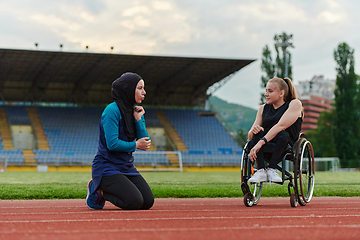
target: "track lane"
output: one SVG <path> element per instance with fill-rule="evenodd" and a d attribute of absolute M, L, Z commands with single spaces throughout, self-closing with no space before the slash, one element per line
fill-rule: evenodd
<path fill-rule="evenodd" d="M 360 196 L 351 198 L 315 198 L 305 207 L 290 208 L 289 198 L 262 198 L 258 205 L 247 209 L 242 203 L 242 199 L 231 198 L 219 199 L 156 199 L 154 206 L 151 210 L 143 211 L 122 211 L 107 202 L 104 210 L 98 211 L 89 210 L 85 205 L 85 200 L 32 200 L 0 201 L 0 234 L 5 239 L 49 239 L 53 240 L 62 239 L 85 239 L 89 240 L 103 238 L 115 239 L 120 238 L 139 239 L 237 239 L 248 237 L 259 239 L 277 239 L 284 234 L 293 239 L 357 239 L 360 234 Z"/>

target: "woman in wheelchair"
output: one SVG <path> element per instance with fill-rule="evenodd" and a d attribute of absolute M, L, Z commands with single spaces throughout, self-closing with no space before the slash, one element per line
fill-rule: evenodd
<path fill-rule="evenodd" d="M 289 144 L 292 146 L 298 138 L 301 129 L 302 119 L 302 104 L 297 98 L 297 94 L 292 82 L 289 78 L 273 78 L 268 81 L 265 94 L 266 100 L 266 104 L 262 105 L 258 110 L 256 118 L 248 134 L 250 152 L 249 153 L 249 157 L 251 161 L 257 161 L 257 168 L 258 170 L 248 181 L 252 183 L 269 181 L 272 182 L 282 182 L 282 178 L 276 172 L 276 166 L 281 160 L 281 155 Z M 269 165 L 265 168 L 265 163 L 264 152 L 272 152 L 271 158 L 269 160 Z"/>

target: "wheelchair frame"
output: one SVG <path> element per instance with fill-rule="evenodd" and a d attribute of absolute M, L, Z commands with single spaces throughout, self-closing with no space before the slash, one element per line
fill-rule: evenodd
<path fill-rule="evenodd" d="M 311 200 L 313 193 L 315 181 L 315 166 L 313 150 L 311 143 L 305 138 L 303 133 L 300 133 L 298 140 L 297 140 L 292 148 L 289 144 L 282 155 L 281 166 L 277 165 L 277 169 L 282 173 L 282 182 L 277 184 L 283 185 L 285 181 L 289 180 L 288 189 L 290 197 L 290 203 L 291 207 L 296 207 L 298 203 L 302 206 L 305 206 Z M 241 162 L 241 188 L 244 195 L 244 203 L 247 207 L 251 207 L 257 204 L 260 200 L 263 184 L 263 182 L 257 183 L 249 183 L 248 181 L 252 175 L 256 172 L 256 161 L 252 162 L 248 156 L 250 149 L 248 149 L 248 141 L 244 147 Z M 293 163 L 293 174 L 285 170 L 285 161 L 287 160 Z M 265 161 L 269 161 L 265 156 Z"/>

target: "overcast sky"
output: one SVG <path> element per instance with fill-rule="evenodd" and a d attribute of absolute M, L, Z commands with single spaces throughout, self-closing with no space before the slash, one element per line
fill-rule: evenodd
<path fill-rule="evenodd" d="M 236 103 L 257 109 L 260 97 L 261 61 L 262 49 L 265 45 L 269 45 L 275 58 L 273 35 L 285 32 L 293 35 L 294 49 L 289 49 L 292 55 L 293 75 L 294 82 L 309 80 L 315 75 L 323 75 L 327 79 L 336 79 L 336 74 L 333 53 L 340 43 L 345 42 L 355 49 L 355 73 L 359 67 L 360 51 L 360 1 L 352 0 L 260 0 L 254 1 L 230 0 L 66 0 L 0 0 L 0 48 L 23 49 L 35 49 L 35 42 L 39 44 L 38 49 L 56 51 L 60 49 L 59 45 L 63 44 L 63 51 L 78 52 L 85 51 L 85 46 L 89 45 L 89 52 L 110 53 L 110 46 L 114 47 L 113 53 L 126 54 L 138 54 L 168 56 L 206 57 L 240 59 L 257 59 L 257 61 L 241 70 L 223 86 L 213 94 L 231 103 Z"/>

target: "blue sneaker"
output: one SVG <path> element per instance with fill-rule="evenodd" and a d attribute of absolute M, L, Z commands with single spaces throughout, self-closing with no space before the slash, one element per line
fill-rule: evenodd
<path fill-rule="evenodd" d="M 103 208 L 105 204 L 105 200 L 100 191 L 101 190 L 95 191 L 94 192 L 94 187 L 93 182 L 94 181 L 90 180 L 87 185 L 87 191 L 86 204 L 88 207 L 89 208 L 93 210 L 98 210 Z"/>

